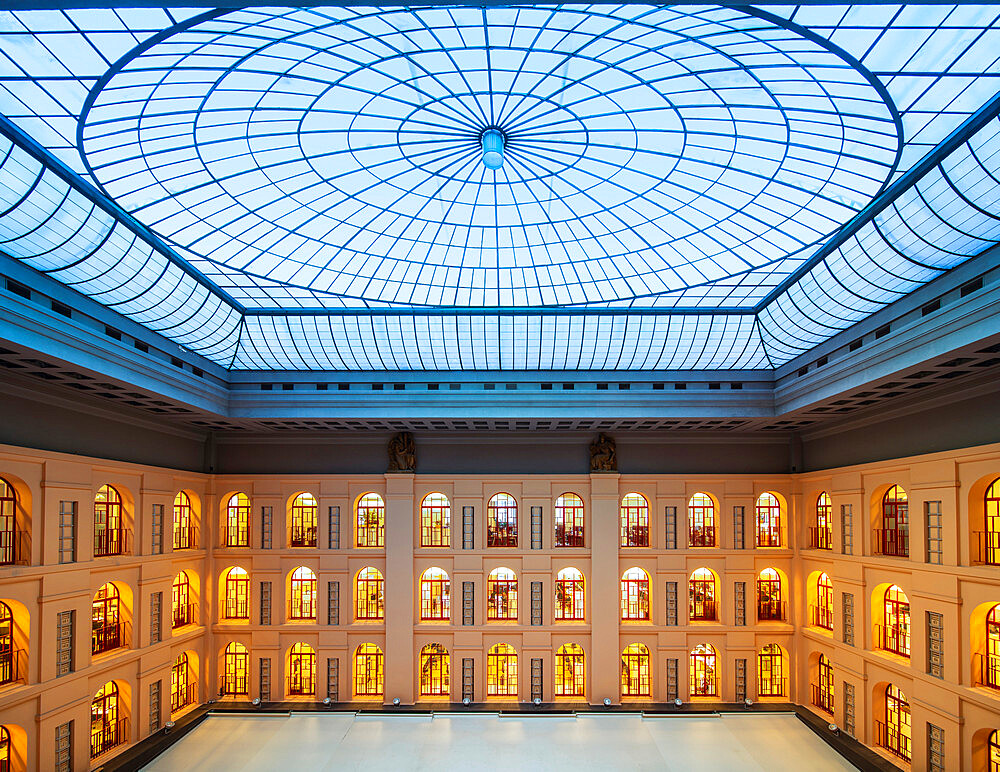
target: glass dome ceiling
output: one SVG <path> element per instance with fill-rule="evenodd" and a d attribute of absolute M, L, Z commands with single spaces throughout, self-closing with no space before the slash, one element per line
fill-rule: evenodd
<path fill-rule="evenodd" d="M 0 235 L 4 251 L 227 367 L 277 369 L 676 369 L 777 367 L 997 242 L 996 8 L 992 6 L 850 6 L 796 7 L 537 5 L 507 7 L 182 9 L 24 11 L 0 13 Z"/>

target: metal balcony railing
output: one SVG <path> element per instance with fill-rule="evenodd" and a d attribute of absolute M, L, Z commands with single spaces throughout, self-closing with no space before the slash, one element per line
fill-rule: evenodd
<path fill-rule="evenodd" d="M 832 550 L 832 530 L 829 528 L 809 527 L 809 549 Z"/>
<path fill-rule="evenodd" d="M 222 546 L 224 548 L 245 548 L 250 546 L 249 533 L 247 528 L 230 527 L 225 530 Z"/>
<path fill-rule="evenodd" d="M 95 532 L 94 543 L 94 557 L 100 557 L 117 556 L 129 554 L 131 545 L 131 530 L 121 528 L 109 530 L 100 530 Z"/>
<path fill-rule="evenodd" d="M 91 726 L 91 758 L 96 758 L 104 753 L 129 741 L 129 721 L 126 717 L 111 723 L 103 723 Z"/>
<path fill-rule="evenodd" d="M 780 602 L 768 600 L 758 600 L 757 612 L 758 621 L 784 621 L 786 618 L 786 604 L 782 601 Z"/>
<path fill-rule="evenodd" d="M 759 529 L 756 534 L 756 547 L 783 547 L 780 529 Z"/>
<path fill-rule="evenodd" d="M 811 700 L 812 704 L 828 713 L 833 714 L 834 710 L 834 698 L 832 694 L 824 691 L 816 684 L 811 684 Z"/>
<path fill-rule="evenodd" d="M 249 693 L 247 672 L 239 672 L 223 675 L 220 680 L 219 696 L 247 696 Z"/>
<path fill-rule="evenodd" d="M 833 611 L 828 607 L 809 604 L 809 619 L 812 626 L 833 631 Z"/>
<path fill-rule="evenodd" d="M 194 526 L 188 526 L 184 527 L 175 527 L 173 533 L 173 540 L 172 549 L 175 551 L 196 549 L 198 544 L 198 529 Z"/>
<path fill-rule="evenodd" d="M 189 705 L 193 704 L 197 698 L 197 682 L 189 682 L 187 686 L 183 689 L 171 692 L 170 707 L 172 713 L 176 712 Z"/>
<path fill-rule="evenodd" d="M 286 679 L 286 693 L 291 696 L 312 696 L 316 694 L 315 679 L 311 680 L 305 677 L 296 679 L 290 678 Z"/>
<path fill-rule="evenodd" d="M 907 762 L 911 761 L 911 738 L 905 735 L 896 727 L 886 725 L 883 721 L 876 720 L 875 724 L 876 734 L 876 744 Z"/>
<path fill-rule="evenodd" d="M 787 678 L 770 678 L 758 682 L 758 697 L 784 697 L 787 693 Z"/>
<path fill-rule="evenodd" d="M 625 539 L 624 546 L 631 547 L 649 547 L 649 526 L 628 526 L 624 533 Z"/>
<path fill-rule="evenodd" d="M 98 654 L 128 646 L 130 633 L 130 624 L 126 622 L 119 622 L 92 629 L 92 654 Z"/>
<path fill-rule="evenodd" d="M 317 526 L 304 527 L 298 526 L 293 526 L 289 532 L 289 547 L 317 547 Z"/>
<path fill-rule="evenodd" d="M 517 530 L 516 526 L 497 526 L 488 527 L 487 542 L 487 547 L 517 547 Z"/>
<path fill-rule="evenodd" d="M 172 629 L 176 629 L 191 624 L 195 624 L 197 604 L 191 603 L 174 606 L 172 612 Z"/>
<path fill-rule="evenodd" d="M 908 528 L 898 528 L 896 529 L 874 529 L 873 534 L 873 550 L 876 555 L 899 557 L 909 557 L 909 533 Z"/>
<path fill-rule="evenodd" d="M 717 602 L 713 600 L 692 600 L 689 604 L 689 617 L 691 621 L 717 621 Z"/>
<path fill-rule="evenodd" d="M 975 656 L 974 677 L 977 679 L 975 685 L 1000 690 L 1000 656 L 987 654 L 977 654 Z"/>
<path fill-rule="evenodd" d="M 972 557 L 973 561 L 980 564 L 993 565 L 1000 565 L 1000 531 L 974 531 L 975 543 L 975 552 Z"/>
<path fill-rule="evenodd" d="M 909 658 L 910 654 L 910 633 L 909 626 L 893 625 L 888 627 L 880 624 L 875 626 L 875 644 L 876 648 Z"/>
<path fill-rule="evenodd" d="M 691 527 L 689 530 L 689 547 L 716 547 L 715 528 L 697 527 Z"/>
<path fill-rule="evenodd" d="M 13 648 L 0 652 L 0 685 L 5 685 L 25 681 L 27 674 L 27 653 L 21 649 Z"/>
<path fill-rule="evenodd" d="M 29 565 L 31 553 L 30 544 L 30 535 L 25 531 L 17 531 L 11 530 L 0 532 L 0 566 L 7 565 Z"/>
<path fill-rule="evenodd" d="M 567 529 L 563 524 L 555 527 L 555 547 L 584 547 L 584 530 L 582 526 L 575 526 Z"/>

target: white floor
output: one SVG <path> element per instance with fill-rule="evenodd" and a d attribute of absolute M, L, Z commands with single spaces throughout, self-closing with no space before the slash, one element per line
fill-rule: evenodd
<path fill-rule="evenodd" d="M 228 772 L 280 772 L 350 770 L 434 770 L 668 770 L 672 772 L 804 772 L 830 772 L 855 769 L 790 714 L 727 714 L 720 716 L 643 718 L 638 715 L 581 715 L 577 717 L 499 717 L 494 714 L 440 714 L 433 716 L 384 716 L 303 713 L 286 716 L 212 716 L 145 768 L 145 772 L 188 772 L 192 770 L 216 770 Z"/>

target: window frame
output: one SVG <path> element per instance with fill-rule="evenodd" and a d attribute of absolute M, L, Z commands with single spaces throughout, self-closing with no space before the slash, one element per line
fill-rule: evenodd
<path fill-rule="evenodd" d="M 577 568 L 567 567 L 560 570 L 557 574 L 554 590 L 554 619 L 558 621 L 585 621 L 585 603 L 586 593 L 585 580 L 582 573 Z M 571 570 L 577 575 L 570 578 L 568 574 Z"/>
<path fill-rule="evenodd" d="M 688 522 L 689 526 L 688 539 L 689 546 L 693 548 L 710 548 L 716 546 L 715 503 L 714 498 L 703 492 L 695 492 L 688 501 Z"/>
<path fill-rule="evenodd" d="M 497 643 L 489 648 L 487 654 L 487 698 L 508 697 L 518 697 L 519 693 L 518 654 L 514 647 L 506 643 Z"/>
<path fill-rule="evenodd" d="M 446 697 L 450 695 L 450 659 L 448 650 L 441 643 L 429 643 L 421 648 L 419 660 L 419 694 L 423 697 Z"/>
<path fill-rule="evenodd" d="M 306 566 L 298 566 L 292 573 L 289 580 L 289 605 L 288 618 L 292 621 L 317 621 L 318 582 L 316 573 L 310 568 Z"/>
<path fill-rule="evenodd" d="M 554 694 L 557 698 L 562 697 L 585 697 L 586 687 L 586 663 L 584 649 L 577 643 L 565 643 L 556 650 L 554 661 Z"/>
<path fill-rule="evenodd" d="M 385 527 L 385 502 L 382 496 L 373 492 L 368 492 L 359 497 L 355 505 L 355 543 L 357 548 L 384 549 L 385 543 L 384 535 Z"/>
<path fill-rule="evenodd" d="M 583 499 L 577 494 L 568 492 L 562 494 L 556 499 L 554 507 L 554 539 L 553 544 L 555 548 L 585 548 L 585 511 Z"/>
<path fill-rule="evenodd" d="M 380 647 L 373 643 L 367 642 L 359 645 L 354 651 L 354 692 L 356 697 L 371 698 L 384 696 L 384 655 Z M 358 689 L 361 684 L 365 685 L 365 690 Z M 367 688 L 374 683 L 374 689 Z"/>
<path fill-rule="evenodd" d="M 691 697 L 718 697 L 718 683 L 717 652 L 711 644 L 699 644 L 689 652 L 689 668 Z"/>
<path fill-rule="evenodd" d="M 227 571 L 225 579 L 225 587 L 224 620 L 250 620 L 250 577 L 248 572 L 240 566 L 233 566 Z"/>
<path fill-rule="evenodd" d="M 489 499 L 487 506 L 487 548 L 518 548 L 518 506 L 516 498 L 512 495 L 505 492 L 498 492 Z"/>
<path fill-rule="evenodd" d="M 518 605 L 518 578 L 516 572 L 506 567 L 497 567 L 490 572 L 487 579 L 487 621 L 517 621 L 519 612 Z"/>
<path fill-rule="evenodd" d="M 384 576 L 380 570 L 372 566 L 366 566 L 359 571 L 355 579 L 355 620 L 360 621 L 385 621 L 385 583 Z"/>
<path fill-rule="evenodd" d="M 643 569 L 639 567 L 632 567 L 624 572 L 620 581 L 620 621 L 650 621 L 650 583 L 649 574 Z M 641 572 L 642 578 L 635 576 L 629 576 L 635 571 Z"/>
<path fill-rule="evenodd" d="M 309 644 L 302 642 L 296 642 L 289 648 L 288 681 L 288 687 L 287 692 L 289 696 L 316 696 L 316 652 Z"/>
<path fill-rule="evenodd" d="M 300 492 L 293 498 L 290 509 L 291 521 L 289 532 L 289 548 L 315 548 L 318 544 L 318 500 L 310 492 Z"/>
<path fill-rule="evenodd" d="M 449 548 L 451 544 L 450 538 L 451 504 L 449 499 L 445 494 L 438 492 L 432 492 L 425 495 L 421 501 L 420 510 L 421 535 L 420 544 L 421 548 Z"/>
<path fill-rule="evenodd" d="M 619 508 L 620 522 L 620 548 L 650 548 L 650 507 L 648 499 L 642 494 L 637 492 L 631 492 L 622 497 Z"/>
<path fill-rule="evenodd" d="M 652 678 L 649 649 L 643 643 L 630 643 L 621 652 L 621 672 L 620 685 L 622 697 L 650 697 L 652 692 Z M 637 673 L 637 678 L 632 677 L 632 673 Z"/>
<path fill-rule="evenodd" d="M 249 696 L 249 651 L 245 645 L 237 641 L 231 641 L 224 651 L 224 663 L 222 693 L 225 696 Z"/>
<path fill-rule="evenodd" d="M 759 495 L 755 503 L 755 547 L 760 548 L 783 548 L 781 500 L 774 493 L 767 491 Z"/>
<path fill-rule="evenodd" d="M 240 491 L 231 495 L 227 502 L 226 523 L 226 540 L 224 546 L 228 548 L 245 548 L 250 546 L 249 532 L 250 528 L 250 517 L 251 503 L 249 497 Z"/>

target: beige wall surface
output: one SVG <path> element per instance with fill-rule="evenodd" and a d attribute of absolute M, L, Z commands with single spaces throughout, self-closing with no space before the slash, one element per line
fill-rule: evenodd
<path fill-rule="evenodd" d="M 354 701 L 354 653 L 362 643 L 375 644 L 384 655 L 384 691 L 377 703 L 462 700 L 464 676 L 471 675 L 472 701 L 625 702 L 770 700 L 811 705 L 820 653 L 834 666 L 834 714 L 813 709 L 872 746 L 888 683 L 904 691 L 912 712 L 912 769 L 930 769 L 929 749 L 942 753 L 947 770 L 981 770 L 989 732 L 1000 727 L 1000 691 L 976 685 L 987 610 L 1000 601 L 1000 574 L 977 558 L 986 487 L 1000 475 L 1000 444 L 801 474 L 544 474 L 208 475 L 0 445 L 0 476 L 18 492 L 17 529 L 27 534 L 16 565 L 0 567 L 0 598 L 14 613 L 14 643 L 26 665 L 16 682 L 0 686 L 0 723 L 10 732 L 14 772 L 56 769 L 59 729 L 69 724 L 74 769 L 86 769 L 149 735 L 170 717 L 171 666 L 186 652 L 198 703 L 219 697 L 226 645 L 239 641 L 249 650 L 248 694 L 232 700 Z M 128 719 L 128 739 L 94 762 L 90 758 L 90 701 L 103 684 L 114 681 L 120 692 L 121 716 Z M 909 558 L 873 555 L 882 495 L 893 483 L 904 487 L 909 497 Z M 130 554 L 94 558 L 94 497 L 105 483 L 121 492 Z M 109 581 L 119 590 L 128 644 L 92 657 L 91 610 L 94 594 Z M 911 649 L 909 659 L 877 649 L 876 635 L 888 586 L 902 587 L 910 603 Z M 488 501 L 497 492 L 512 495 L 518 510 L 518 547 L 486 547 Z M 421 547 L 420 504 L 431 491 L 448 496 L 451 509 L 450 547 Z M 650 547 L 619 547 L 620 502 L 627 493 L 640 493 L 649 503 Z M 487 696 L 488 650 L 500 642 L 512 646 L 518 657 L 517 697 Z M 583 573 L 586 617 L 579 622 L 554 619 L 555 576 L 569 566 Z M 569 491 L 584 502 L 585 546 L 555 547 L 554 503 Z M 517 619 L 487 620 L 487 576 L 503 566 L 518 576 Z M 370 565 L 385 578 L 385 619 L 371 622 L 355 619 L 355 577 Z M 421 574 L 431 566 L 447 572 L 450 582 L 450 620 L 420 620 Z M 383 497 L 386 527 L 384 547 L 357 547 L 355 506 L 366 492 Z M 621 696 L 621 650 L 636 642 L 649 649 L 650 697 Z M 450 675 L 448 694 L 431 698 L 420 695 L 420 651 L 432 642 L 448 650 Z M 570 642 L 585 652 L 584 697 L 555 696 L 556 651 Z M 688 620 L 688 579 L 698 567 L 715 572 L 718 613 L 715 621 Z M 781 501 L 782 547 L 754 547 L 754 501 L 768 491 Z M 305 491 L 318 503 L 318 546 L 289 547 L 291 501 Z M 649 621 L 621 621 L 621 576 L 635 566 L 648 574 Z M 301 565 L 318 575 L 316 620 L 289 620 L 290 576 Z M 711 644 L 717 655 L 718 691 L 714 697 L 693 697 L 688 654 L 699 644 Z M 715 503 L 716 547 L 689 546 L 688 501 L 702 491 Z M 771 643 L 782 647 L 786 697 L 759 697 L 757 653 Z M 778 571 L 786 614 L 781 621 L 757 621 L 756 580 L 766 567 Z M 288 695 L 291 649 L 304 642 L 316 653 L 316 695 Z M 250 498 L 249 547 L 225 547 L 226 501 L 238 491 Z M 225 575 L 235 566 L 249 573 L 249 620 L 224 619 Z M 194 549 L 172 550 L 173 500 L 181 489 L 193 500 Z M 194 622 L 171 630 L 171 583 L 184 570 L 196 609 Z M 833 630 L 810 625 L 818 574 L 827 573 L 833 585 Z M 830 496 L 832 550 L 810 548 L 819 493 Z M 58 673 L 57 664 L 67 644 L 57 639 L 59 614 L 75 612 L 70 672 Z M 929 615 L 941 614 L 941 640 L 929 640 Z M 473 588 L 466 609 L 464 586 Z"/>

